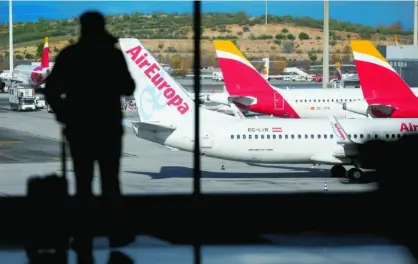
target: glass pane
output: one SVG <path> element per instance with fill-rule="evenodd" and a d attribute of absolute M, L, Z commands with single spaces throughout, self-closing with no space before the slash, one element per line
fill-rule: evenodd
<path fill-rule="evenodd" d="M 36 76 L 46 77 L 49 70 L 53 68 L 56 55 L 72 43 L 77 43 L 80 30 L 77 16 L 88 10 L 99 10 L 105 13 L 108 31 L 116 37 L 133 38 L 122 49 L 125 53 L 131 75 L 137 82 L 136 95 L 122 97 L 123 127 L 124 131 L 120 175 L 121 188 L 124 194 L 171 193 L 190 193 L 192 186 L 192 153 L 175 149 L 176 145 L 170 125 L 178 126 L 179 118 L 188 118 L 193 116 L 193 100 L 188 98 L 187 92 L 193 93 L 192 67 L 193 63 L 193 30 L 192 1 L 166 2 L 115 2 L 54 2 L 46 6 L 43 2 L 21 3 L 14 2 L 14 34 L 15 74 L 28 81 L 31 88 Z M 34 100 L 22 100 L 23 107 L 35 103 L 40 108 L 34 111 L 11 113 L 9 103 L 9 93 L 1 93 L 0 161 L 2 163 L 0 173 L 5 174 L 12 179 L 13 184 L 4 183 L 0 189 L 0 193 L 22 195 L 26 194 L 26 181 L 30 175 L 60 172 L 61 166 L 60 143 L 61 131 L 53 111 L 49 110 L 42 94 L 42 84 L 36 83 L 36 91 Z M 101 65 L 96 65 L 93 54 L 91 58 L 86 57 L 83 65 L 67 72 L 75 81 L 85 79 L 88 83 L 105 78 L 109 69 L 116 71 L 109 60 Z M 107 102 L 100 102 L 92 95 L 91 107 L 87 107 L 80 112 L 93 122 L 98 119 L 105 120 L 91 132 L 98 137 L 112 128 L 106 120 Z M 189 151 L 193 149 L 193 122 L 184 132 L 176 131 Z M 138 125 L 140 114 L 142 122 L 160 120 L 159 126 L 140 126 L 141 133 L 137 137 L 132 124 Z M 49 66 L 45 67 L 40 64 L 46 37 L 49 37 Z M 67 152 L 70 186 L 70 192 L 74 194 L 74 174 L 70 151 Z M 8 50 L 8 24 L 0 24 L 3 33 L 0 37 L 0 46 Z M 99 170 L 97 165 L 93 182 L 94 193 L 101 193 Z M 106 139 L 99 145 L 104 153 L 109 146 L 111 139 Z M 187 91 L 171 89 L 180 82 Z M 144 65 L 140 68 L 138 58 L 146 54 Z M 3 2 L 5 19 L 7 21 L 8 2 Z M 91 76 L 100 67 L 104 68 L 100 76 Z M 97 93 L 107 93 L 105 87 Z M 138 64 L 128 61 L 134 57 Z M 138 80 L 146 77 L 145 72 L 152 78 Z M 108 58 L 108 54 L 102 54 L 103 58 Z M 79 107 L 73 105 L 75 113 Z M 30 61 L 32 55 L 37 61 Z M 141 46 L 141 50 L 131 50 Z M 162 88 L 161 94 L 156 87 Z M 164 14 L 159 11 L 169 12 Z"/>

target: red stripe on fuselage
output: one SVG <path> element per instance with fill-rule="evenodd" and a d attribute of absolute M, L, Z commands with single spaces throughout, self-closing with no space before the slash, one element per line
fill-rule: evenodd
<path fill-rule="evenodd" d="M 300 118 L 297 113 L 285 99 L 282 95 L 273 89 L 263 78 L 258 72 L 246 65 L 236 60 L 221 58 L 217 58 L 222 69 L 224 81 L 228 92 L 231 96 L 245 96 L 257 98 L 257 103 L 249 106 L 244 106 L 241 104 L 237 104 L 238 107 L 247 110 L 279 117 L 296 118 Z"/>

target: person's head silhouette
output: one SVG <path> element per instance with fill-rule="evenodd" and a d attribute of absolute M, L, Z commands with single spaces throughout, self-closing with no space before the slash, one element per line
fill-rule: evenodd
<path fill-rule="evenodd" d="M 112 41 L 117 42 L 117 39 L 109 34 L 107 31 L 105 27 L 106 23 L 104 16 L 99 12 L 95 11 L 90 11 L 83 13 L 80 18 L 81 36 L 83 38 L 101 38 L 103 37 L 110 38 Z"/>

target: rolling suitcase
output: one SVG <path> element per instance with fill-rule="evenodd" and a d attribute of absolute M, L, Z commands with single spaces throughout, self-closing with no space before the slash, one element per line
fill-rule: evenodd
<path fill-rule="evenodd" d="M 61 151 L 61 162 L 62 176 L 55 173 L 42 176 L 38 175 L 30 178 L 27 185 L 28 217 L 30 220 L 27 231 L 29 238 L 26 244 L 26 251 L 30 259 L 39 259 L 41 256 L 40 250 L 54 249 L 58 258 L 64 257 L 69 247 L 69 243 L 68 222 L 69 216 L 68 212 L 69 208 L 67 204 L 68 199 L 68 184 L 66 174 L 66 144 L 63 132 L 60 145 Z M 37 208 L 36 212 L 33 208 Z"/>

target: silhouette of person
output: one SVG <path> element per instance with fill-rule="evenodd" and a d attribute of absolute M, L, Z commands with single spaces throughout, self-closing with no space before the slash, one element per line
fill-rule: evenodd
<path fill-rule="evenodd" d="M 102 189 L 102 195 L 110 197 L 121 194 L 118 178 L 121 153 L 121 141 L 123 134 L 121 104 L 121 96 L 129 96 L 133 94 L 135 87 L 135 83 L 128 70 L 126 62 L 121 51 L 116 48 L 117 39 L 108 33 L 105 28 L 105 20 L 102 14 L 95 12 L 86 12 L 80 17 L 81 33 L 78 43 L 69 46 L 60 52 L 56 59 L 55 64 L 50 75 L 46 78 L 44 93 L 47 101 L 56 115 L 57 120 L 65 126 L 64 133 L 69 143 L 76 177 L 76 186 L 77 196 L 90 196 L 92 192 L 92 183 L 94 168 L 94 161 L 98 161 L 100 170 Z"/>
<path fill-rule="evenodd" d="M 119 171 L 122 146 L 123 131 L 121 105 L 121 96 L 131 96 L 135 89 L 135 83 L 131 76 L 122 52 L 116 48 L 117 39 L 105 30 L 105 18 L 100 12 L 86 12 L 80 16 L 81 34 L 78 42 L 63 49 L 56 58 L 55 63 L 50 75 L 46 78 L 44 92 L 46 100 L 55 114 L 57 119 L 64 127 L 64 133 L 69 145 L 72 158 L 76 181 L 76 196 L 84 203 L 86 198 L 92 197 L 92 183 L 94 171 L 94 162 L 98 161 L 101 179 L 102 197 L 109 202 L 115 201 L 120 196 Z"/>

